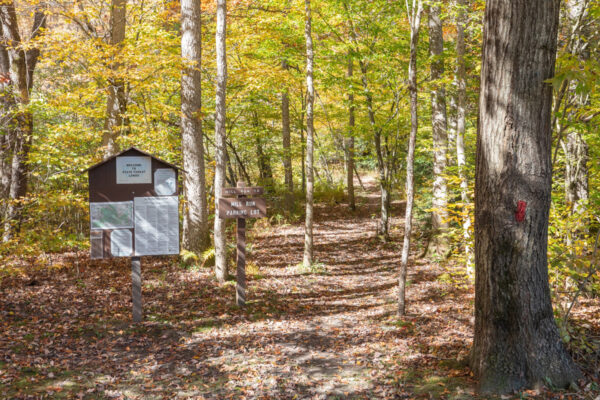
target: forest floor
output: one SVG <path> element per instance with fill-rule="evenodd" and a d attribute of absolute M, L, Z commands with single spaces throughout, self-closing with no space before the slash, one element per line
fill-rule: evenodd
<path fill-rule="evenodd" d="M 475 399 L 475 383 L 465 362 L 472 340 L 474 291 L 458 267 L 442 266 L 413 254 L 408 280 L 408 316 L 401 320 L 396 316 L 398 267 L 401 244 L 401 219 L 393 218 L 391 240 L 385 243 L 375 235 L 378 196 L 374 193 L 361 193 L 358 210 L 352 213 L 343 205 L 320 205 L 316 206 L 315 255 L 319 262 L 313 269 L 300 268 L 303 245 L 303 224 L 251 228 L 248 303 L 244 309 L 236 308 L 234 281 L 218 286 L 209 268 L 183 269 L 176 258 L 144 258 L 142 262 L 145 323 L 131 324 L 130 260 L 90 261 L 86 252 L 51 255 L 25 261 L 21 275 L 6 277 L 0 284 L 0 398 L 110 398 L 153 399 L 175 398 L 238 399 Z M 533 391 L 516 394 L 514 398 L 599 399 L 598 384 L 588 380 L 578 393 Z M 600 304 L 587 301 L 575 316 L 599 327 Z M 394 216 L 402 215 L 402 204 L 394 204 Z"/>

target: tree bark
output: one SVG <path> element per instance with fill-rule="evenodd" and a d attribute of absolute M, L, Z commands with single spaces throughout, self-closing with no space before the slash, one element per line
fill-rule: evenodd
<path fill-rule="evenodd" d="M 447 185 L 445 175 L 447 160 L 447 127 L 445 87 L 440 81 L 444 74 L 443 48 L 444 44 L 440 2 L 430 5 L 428 22 L 429 28 L 429 51 L 431 60 L 430 71 L 432 83 L 431 98 L 432 118 L 433 166 L 433 197 L 432 204 L 433 208 L 431 216 L 432 228 L 432 234 L 428 250 L 429 256 L 443 256 L 447 251 L 447 240 L 446 235 L 447 225 Z"/>
<path fill-rule="evenodd" d="M 119 148 L 117 141 L 118 137 L 122 134 L 124 125 L 124 117 L 126 110 L 125 84 L 122 78 L 115 77 L 108 78 L 108 91 L 106 113 L 106 117 L 104 127 L 102 144 L 104 149 L 105 159 L 119 152 Z M 110 33 L 109 44 L 114 47 L 114 56 L 118 57 L 118 50 L 122 45 L 125 38 L 126 22 L 126 0 L 112 0 L 111 4 L 110 27 Z M 114 59 L 110 68 L 116 74 L 120 64 Z"/>
<path fill-rule="evenodd" d="M 283 164 L 284 168 L 285 186 L 289 193 L 288 206 L 291 211 L 291 201 L 293 201 L 293 177 L 292 163 L 291 146 L 291 131 L 290 126 L 289 103 L 289 96 L 288 91 L 286 88 L 281 94 L 282 129 Z M 289 67 L 285 59 L 282 63 L 282 68 L 287 71 Z"/>
<path fill-rule="evenodd" d="M 457 91 L 456 100 L 456 145 L 457 163 L 459 175 L 462 207 L 462 231 L 465 259 L 465 268 L 469 276 L 473 278 L 474 274 L 472 250 L 470 245 L 471 241 L 470 231 L 471 225 L 471 220 L 468 206 L 470 202 L 468 194 L 468 183 L 466 173 L 466 161 L 464 139 L 465 135 L 466 109 L 466 83 L 465 50 L 466 0 L 458 0 L 457 23 L 456 54 L 457 59 L 456 76 Z"/>
<path fill-rule="evenodd" d="M 406 196 L 405 227 L 403 244 L 401 256 L 401 261 L 399 281 L 398 314 L 402 317 L 406 312 L 406 304 L 405 300 L 406 280 L 410 247 L 410 239 L 412 231 L 412 220 L 414 197 L 414 157 L 416 138 L 418 131 L 418 97 L 417 74 L 417 54 L 420 28 L 423 9 L 422 0 L 413 0 L 412 7 L 409 11 L 410 33 L 410 55 L 408 73 L 408 81 L 410 96 L 411 129 L 410 131 L 407 155 L 406 176 Z"/>
<path fill-rule="evenodd" d="M 551 197 L 551 85 L 545 82 L 553 77 L 557 45 L 557 31 L 559 15 L 559 1 L 533 0 L 488 0 L 485 13 L 477 149 L 475 213 L 475 260 L 476 264 L 475 323 L 474 341 L 471 356 L 471 365 L 482 392 L 507 393 L 549 382 L 556 387 L 565 387 L 581 375 L 561 342 L 554 319 L 548 282 L 547 259 L 548 220 Z"/>
<path fill-rule="evenodd" d="M 185 198 L 183 218 L 183 248 L 198 254 L 205 250 L 209 245 L 208 209 L 205 176 L 205 167 L 201 107 L 202 100 L 201 93 L 201 0 L 181 0 L 181 52 L 185 65 L 182 72 L 181 89 L 181 97 L 182 119 L 181 123 L 183 166 L 185 173 L 183 182 Z"/>
<path fill-rule="evenodd" d="M 311 28 L 312 23 L 311 10 L 311 4 L 310 0 L 305 0 L 305 29 L 306 51 L 306 73 L 307 93 L 306 116 L 307 127 L 306 150 L 306 205 L 305 228 L 305 235 L 303 261 L 303 266 L 309 266 L 313 264 L 313 216 L 314 174 L 313 169 L 314 161 L 313 157 L 314 145 L 314 93 L 313 70 L 313 61 L 314 55 Z"/>
<path fill-rule="evenodd" d="M 222 194 L 222 190 L 224 186 L 226 170 L 226 91 L 227 72 L 226 51 L 226 0 L 217 0 L 216 50 L 217 72 L 216 95 L 215 124 L 215 159 L 216 163 L 214 188 L 215 196 L 214 243 L 215 247 L 215 274 L 219 283 L 224 283 L 227 278 L 227 255 L 225 229 L 225 221 L 218 217 L 218 201 Z"/>
<path fill-rule="evenodd" d="M 348 96 L 348 100 L 349 106 L 348 110 L 349 114 L 348 127 L 348 134 L 345 145 L 346 153 L 346 175 L 348 199 L 348 205 L 353 211 L 356 207 L 355 203 L 354 182 L 354 147 L 355 111 L 354 96 L 352 84 L 353 74 L 353 58 L 351 52 L 349 52 L 348 59 L 348 63 L 347 76 L 350 82 L 350 86 Z"/>

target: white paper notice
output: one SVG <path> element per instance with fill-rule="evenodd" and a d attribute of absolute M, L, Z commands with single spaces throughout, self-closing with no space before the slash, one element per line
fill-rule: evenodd
<path fill-rule="evenodd" d="M 151 158 L 146 156 L 124 156 L 116 158 L 116 184 L 148 184 L 152 183 L 151 164 Z"/>
<path fill-rule="evenodd" d="M 162 196 L 169 196 L 174 194 L 176 190 L 176 180 L 175 169 L 157 169 L 154 174 L 154 189 L 156 194 Z"/>
<path fill-rule="evenodd" d="M 110 229 L 133 228 L 133 202 L 129 201 L 125 202 L 100 202 L 90 203 L 90 221 L 91 229 Z"/>
<path fill-rule="evenodd" d="M 103 230 L 91 230 L 90 233 L 90 259 L 102 259 L 104 255 L 103 252 Z"/>
<path fill-rule="evenodd" d="M 133 254 L 132 243 L 132 234 L 130 230 L 121 229 L 123 230 L 115 230 L 110 233 L 111 252 L 112 257 L 129 257 Z"/>
<path fill-rule="evenodd" d="M 179 254 L 179 223 L 178 200 L 178 196 L 170 196 L 166 197 L 138 197 L 134 198 L 135 219 L 135 256 L 152 255 L 156 255 Z"/>

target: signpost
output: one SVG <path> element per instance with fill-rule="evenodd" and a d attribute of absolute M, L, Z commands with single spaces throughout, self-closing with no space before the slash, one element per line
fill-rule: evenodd
<path fill-rule="evenodd" d="M 251 218 L 263 218 L 267 216 L 266 211 L 266 203 L 264 198 L 254 197 L 248 197 L 246 196 L 262 195 L 265 189 L 261 187 L 248 187 L 242 182 L 238 182 L 236 188 L 223 188 L 223 195 L 225 197 L 219 198 L 219 218 L 226 219 L 237 219 L 237 230 L 236 263 L 237 267 L 236 286 L 236 304 L 239 306 L 244 306 L 246 301 L 246 274 L 245 270 L 246 260 L 246 219 Z"/>
<path fill-rule="evenodd" d="M 87 171 L 89 176 L 90 227 L 90 255 L 92 259 L 107 259 L 117 257 L 131 257 L 132 280 L 133 322 L 142 322 L 141 256 L 179 254 L 179 194 L 177 182 L 179 168 L 133 147 L 90 167 Z"/>

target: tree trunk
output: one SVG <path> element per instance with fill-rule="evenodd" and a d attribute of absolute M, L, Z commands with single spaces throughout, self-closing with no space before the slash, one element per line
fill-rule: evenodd
<path fill-rule="evenodd" d="M 2 116 L 0 120 L 0 127 L 1 131 L 0 138 L 0 199 L 4 200 L 8 198 L 10 188 L 11 170 L 12 157 L 14 144 L 14 123 L 13 116 L 15 101 L 11 88 L 10 73 L 10 61 L 8 52 L 4 43 L 0 41 L 0 72 L 2 80 L 0 87 L 0 100 L 2 103 Z M 2 30 L 2 25 L 0 22 L 0 37 L 3 37 Z M 4 203 L 1 211 L 4 216 L 5 208 Z"/>
<path fill-rule="evenodd" d="M 288 206 L 291 211 L 291 201 L 293 201 L 293 174 L 292 167 L 291 144 L 290 116 L 289 113 L 289 96 L 288 91 L 286 88 L 281 95 L 282 126 L 283 167 L 284 165 L 285 187 L 289 193 Z M 281 63 L 284 70 L 288 70 L 288 65 L 286 60 Z"/>
<path fill-rule="evenodd" d="M 445 87 L 439 81 L 443 79 L 444 72 L 443 49 L 443 29 L 441 17 L 441 9 L 440 2 L 430 5 L 429 16 L 429 51 L 431 59 L 431 75 L 432 85 L 431 96 L 432 118 L 433 166 L 433 210 L 431 215 L 432 229 L 432 234 L 428 250 L 429 256 L 443 256 L 447 251 L 447 240 L 446 235 L 447 225 L 447 184 L 444 176 L 447 163 L 447 125 L 446 110 Z"/>
<path fill-rule="evenodd" d="M 575 131 L 567 134 L 564 147 L 566 168 L 565 179 L 565 188 L 566 200 L 572 212 L 582 212 L 589 197 L 588 172 L 588 146 L 580 133 Z"/>
<path fill-rule="evenodd" d="M 410 248 L 410 239 L 412 231 L 412 218 L 414 198 L 414 157 L 416 138 L 418 131 L 418 98 L 417 75 L 417 55 L 419 34 L 423 9 L 422 0 L 415 0 L 412 5 L 412 9 L 408 11 L 410 24 L 410 56 L 408 73 L 410 100 L 411 127 L 407 154 L 406 173 L 406 196 L 405 227 L 403 244 L 401 256 L 401 262 L 399 282 L 398 315 L 402 316 L 406 314 L 405 294 L 408 263 Z"/>
<path fill-rule="evenodd" d="M 306 194 L 306 166 L 305 159 L 306 145 L 304 137 L 305 127 L 304 128 L 305 110 L 306 105 L 305 102 L 305 96 L 301 87 L 301 94 L 300 98 L 301 102 L 301 109 L 299 121 L 300 134 L 301 154 L 301 188 L 304 195 Z"/>
<path fill-rule="evenodd" d="M 27 162 L 32 141 L 33 126 L 32 115 L 27 107 L 29 103 L 34 70 L 39 56 L 39 51 L 36 47 L 25 51 L 22 46 L 15 6 L 12 1 L 0 5 L 0 21 L 4 43 L 1 53 L 1 66 L 3 70 L 8 67 L 8 76 L 3 76 L 4 84 L 4 106 L 9 115 L 6 119 L 8 136 L 4 140 L 4 149 L 9 151 L 8 157 L 3 158 L 3 189 L 8 192 L 8 204 L 5 211 L 5 221 L 3 237 L 4 242 L 11 240 L 18 229 L 21 219 L 22 199 L 27 191 Z M 45 5 L 41 2 L 36 8 L 34 15 L 34 21 L 31 38 L 37 37 L 46 25 Z"/>
<path fill-rule="evenodd" d="M 461 198 L 462 206 L 462 225 L 465 260 L 465 269 L 470 277 L 474 278 L 474 272 L 472 258 L 472 251 L 470 246 L 471 240 L 470 234 L 471 220 L 468 206 L 470 202 L 468 194 L 468 183 L 465 170 L 466 166 L 465 147 L 464 143 L 466 115 L 466 79 L 465 56 L 465 38 L 466 14 L 466 0 L 458 0 L 457 27 L 456 52 L 457 61 L 456 74 L 457 91 L 456 110 L 456 141 L 457 163 L 460 181 Z"/>
<path fill-rule="evenodd" d="M 373 106 L 373 98 L 368 86 L 367 66 L 363 60 L 359 60 L 359 64 L 361 71 L 361 78 L 366 98 L 369 122 L 373 130 L 374 136 L 375 148 L 377 159 L 377 169 L 379 177 L 380 191 L 380 219 L 378 226 L 377 234 L 382 236 L 387 240 L 389 236 L 389 224 L 390 186 L 387 178 L 385 159 L 382 146 L 381 130 L 376 125 L 375 114 Z M 353 30 L 352 34 L 354 41 L 356 36 Z"/>
<path fill-rule="evenodd" d="M 561 342 L 554 319 L 548 282 L 547 259 L 548 220 L 551 197 L 551 85 L 545 82 L 554 75 L 560 2 L 540 0 L 488 0 L 485 12 L 477 154 L 475 212 L 475 259 L 476 263 L 475 328 L 471 364 L 482 392 L 507 393 L 548 383 L 556 387 L 566 387 L 580 375 Z"/>
<path fill-rule="evenodd" d="M 350 82 L 350 88 L 348 96 L 349 108 L 348 134 L 345 145 L 346 155 L 346 173 L 348 200 L 349 207 L 354 210 L 356 207 L 355 203 L 354 182 L 354 140 L 355 118 L 355 114 L 354 95 L 352 86 L 352 82 Z M 353 59 L 351 53 L 349 53 L 348 60 L 347 78 L 351 81 L 353 77 Z"/>
<path fill-rule="evenodd" d="M 307 93 L 306 115 L 307 127 L 306 152 L 306 205 L 305 228 L 305 237 L 303 261 L 303 266 L 309 266 L 313 264 L 313 203 L 314 181 L 313 166 L 314 162 L 313 158 L 314 142 L 314 123 L 313 119 L 314 105 L 313 59 L 313 46 L 311 28 L 312 21 L 310 0 L 305 0 L 305 29 L 306 51 L 306 71 Z"/>
<path fill-rule="evenodd" d="M 198 254 L 205 250 L 209 245 L 208 209 L 205 176 L 205 166 L 201 111 L 201 0 L 181 0 L 181 47 L 182 57 L 186 64 L 182 72 L 181 93 L 182 121 L 181 120 L 182 140 L 183 168 L 185 172 L 183 185 L 185 197 L 183 221 L 183 248 Z"/>
<path fill-rule="evenodd" d="M 576 93 L 576 84 L 572 84 L 572 90 L 574 98 L 574 112 L 569 113 L 570 122 L 575 123 L 567 135 L 563 147 L 565 154 L 566 169 L 565 174 L 565 194 L 566 200 L 569 204 L 571 212 L 582 212 L 589 197 L 588 176 L 588 146 L 574 119 L 578 118 L 577 110 L 585 107 L 589 102 L 589 94 Z M 587 61 L 590 56 L 589 43 L 591 39 L 591 27 L 589 23 L 589 10 L 590 2 L 586 0 L 571 0 L 566 2 L 567 18 L 573 27 L 569 52 L 583 62 Z"/>
<path fill-rule="evenodd" d="M 271 166 L 270 159 L 269 155 L 263 151 L 264 146 L 259 133 L 256 137 L 256 141 L 257 159 L 260 177 L 264 186 L 272 187 L 273 183 L 273 174 Z"/>
<path fill-rule="evenodd" d="M 105 159 L 115 154 L 120 150 L 117 141 L 123 130 L 124 122 L 124 116 L 126 109 L 125 84 L 121 78 L 113 77 L 108 79 L 108 89 L 106 115 L 104 127 L 102 144 L 104 149 Z M 121 46 L 125 38 L 126 22 L 126 0 L 112 0 L 111 5 L 110 28 L 110 33 L 109 44 L 115 48 L 114 57 L 118 57 L 118 53 L 117 49 Z M 110 67 L 113 73 L 117 73 L 120 64 L 114 59 Z"/>
<path fill-rule="evenodd" d="M 217 0 L 216 52 L 217 70 L 216 97 L 215 122 L 215 159 L 216 163 L 214 188 L 215 200 L 214 236 L 215 254 L 215 274 L 219 283 L 224 283 L 227 278 L 227 255 L 225 229 L 225 221 L 218 217 L 218 203 L 219 199 L 222 195 L 222 190 L 224 186 L 226 170 L 226 90 L 227 73 L 226 52 L 226 0 Z"/>
<path fill-rule="evenodd" d="M 345 138 L 346 164 L 346 181 L 348 197 L 348 205 L 351 210 L 355 210 L 356 208 L 355 193 L 354 182 L 355 158 L 355 138 L 352 136 Z"/>

